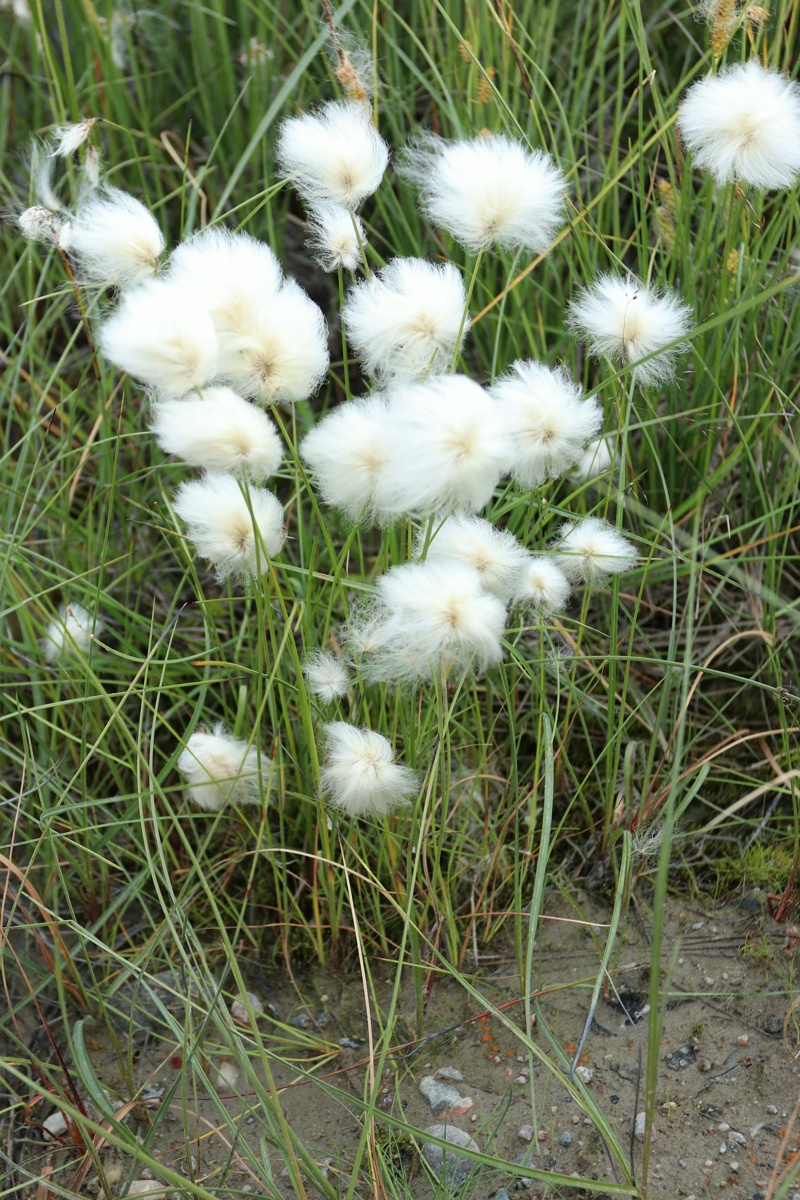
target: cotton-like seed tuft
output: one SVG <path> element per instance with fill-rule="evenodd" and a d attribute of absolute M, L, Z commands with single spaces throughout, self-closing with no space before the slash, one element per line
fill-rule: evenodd
<path fill-rule="evenodd" d="M 408 798 L 418 790 L 417 775 L 410 767 L 394 762 L 394 752 L 388 740 L 378 733 L 342 722 L 332 722 L 325 726 L 326 744 L 324 761 L 320 774 L 320 786 L 323 796 L 333 805 L 354 818 L 369 815 L 382 815 L 408 803 Z"/>
<path fill-rule="evenodd" d="M 433 538 L 428 542 L 424 529 L 419 533 L 415 550 L 417 559 L 424 555 L 425 562 L 432 563 L 458 562 L 468 565 L 478 573 L 483 588 L 507 604 L 516 589 L 529 557 L 527 553 L 512 534 L 479 517 L 457 514 L 448 518 L 435 530 Z"/>
<path fill-rule="evenodd" d="M 188 290 L 164 281 L 150 281 L 124 293 L 117 310 L 100 326 L 99 347 L 109 360 L 136 379 L 162 393 L 176 397 L 203 386 L 218 373 L 217 337 L 209 314 Z"/>
<path fill-rule="evenodd" d="M 258 748 L 236 738 L 226 730 L 223 724 L 217 723 L 212 732 L 196 731 L 189 739 L 177 762 L 177 768 L 187 781 L 186 795 L 195 806 L 208 811 L 218 811 L 228 804 L 245 805 L 259 805 L 271 785 L 270 762 L 262 758 L 260 773 Z"/>
<path fill-rule="evenodd" d="M 637 555 L 634 546 L 606 521 L 595 517 L 588 517 L 578 522 L 565 522 L 552 548 L 558 552 L 557 564 L 572 583 L 585 581 L 595 585 L 610 575 L 627 572 L 635 566 Z"/>
<path fill-rule="evenodd" d="M 697 165 L 711 173 L 719 184 L 742 182 L 770 191 L 794 186 L 800 177 L 800 86 L 773 70 L 766 69 L 755 57 L 744 63 L 729 65 L 717 75 L 697 81 L 687 92 L 678 110 L 678 123 L 681 134 Z"/>
<path fill-rule="evenodd" d="M 57 618 L 49 623 L 41 644 L 43 654 L 46 661 L 51 664 L 62 657 L 88 654 L 93 641 L 104 629 L 103 623 L 79 603 L 71 602 L 59 607 Z"/>
<path fill-rule="evenodd" d="M 83 122 L 61 126 L 54 131 L 51 140 L 51 156 L 60 157 L 69 157 L 85 143 L 99 118 L 87 118 Z"/>
<path fill-rule="evenodd" d="M 332 703 L 346 694 L 351 682 L 345 661 L 332 654 L 317 650 L 309 654 L 303 662 L 303 672 L 310 691 L 325 703 Z"/>
<path fill-rule="evenodd" d="M 276 152 L 277 162 L 309 205 L 336 204 L 354 210 L 379 186 L 389 160 L 388 148 L 372 122 L 370 105 L 361 103 L 331 101 L 316 112 L 285 120 L 280 129 Z"/>
<path fill-rule="evenodd" d="M 367 239 L 363 225 L 358 217 L 347 208 L 340 205 L 327 204 L 313 207 L 309 215 L 311 234 L 309 243 L 315 252 L 315 257 L 325 271 L 334 271 L 340 268 L 353 272 L 360 265 L 362 254 L 362 247 L 366 247 Z"/>
<path fill-rule="evenodd" d="M 147 207 L 134 197 L 118 189 L 106 186 L 94 193 L 78 209 L 70 224 L 70 253 L 78 258 L 80 275 L 88 281 L 102 287 L 114 285 L 125 289 L 142 283 L 154 274 L 165 246 L 164 239 L 157 222 Z"/>
<path fill-rule="evenodd" d="M 457 345 L 470 326 L 465 320 L 466 292 L 460 272 L 450 263 L 437 264 L 414 258 L 395 258 L 370 279 L 357 284 L 348 292 L 343 314 L 349 344 L 358 354 L 367 372 L 381 378 L 410 379 L 433 376 L 449 370 Z"/>
<path fill-rule="evenodd" d="M 588 444 L 586 448 L 569 473 L 568 478 L 575 483 L 588 483 L 608 473 L 614 465 L 615 459 L 613 444 L 613 435 L 605 435 L 592 440 Z"/>
<path fill-rule="evenodd" d="M 566 181 L 551 155 L 539 150 L 530 151 L 522 144 L 502 134 L 489 134 L 466 140 L 450 142 L 434 137 L 427 138 L 405 154 L 404 173 L 419 186 L 424 209 L 431 221 L 450 232 L 456 240 L 474 252 L 496 245 L 505 249 L 522 249 L 538 254 L 547 249 L 563 223 Z"/>
<path fill-rule="evenodd" d="M 193 294 L 207 308 L 218 334 L 236 334 L 246 327 L 251 309 L 264 304 L 276 296 L 283 283 L 283 273 L 277 258 L 268 245 L 243 232 L 236 233 L 220 226 L 214 226 L 191 237 L 177 247 L 170 257 L 168 279 L 177 283 Z"/>
<path fill-rule="evenodd" d="M 689 331 L 691 311 L 675 294 L 662 295 L 632 277 L 622 278 L 603 274 L 589 289 L 584 289 L 570 305 L 568 324 L 575 332 L 585 335 L 591 352 L 596 357 L 604 356 L 628 364 L 636 364 L 632 373 L 637 382 L 645 386 L 670 378 L 674 370 L 674 359 L 688 349 L 687 344 L 680 341 Z"/>
<path fill-rule="evenodd" d="M 566 607 L 570 596 L 570 583 L 563 571 L 550 558 L 543 556 L 531 556 L 520 574 L 511 602 L 514 607 L 534 609 L 542 615 L 563 611 Z"/>
<path fill-rule="evenodd" d="M 35 205 L 22 212 L 16 219 L 17 226 L 25 238 L 30 241 L 54 245 L 62 249 L 68 249 L 69 241 L 69 221 L 62 216 L 41 205 Z"/>
<path fill-rule="evenodd" d="M 365 399 L 341 404 L 326 415 L 303 439 L 300 445 L 300 455 L 312 473 L 324 501 L 330 507 L 341 509 L 351 522 L 381 522 L 388 519 L 389 499 L 387 488 L 390 467 L 396 460 L 399 468 L 402 451 L 393 433 L 391 414 L 383 396 L 377 395 Z"/>
<path fill-rule="evenodd" d="M 347 631 L 348 648 L 357 660 L 366 678 L 397 683 L 405 680 L 430 679 L 444 672 L 459 674 L 472 670 L 481 672 L 503 658 L 501 639 L 505 626 L 505 606 L 496 596 L 484 590 L 479 572 L 468 565 L 449 560 L 406 564 L 393 568 L 380 577 L 373 601 L 355 615 Z"/>
<path fill-rule="evenodd" d="M 511 474 L 522 487 L 532 489 L 561 474 L 579 458 L 587 441 L 602 428 L 602 412 L 596 399 L 582 400 L 582 390 L 562 369 L 552 369 L 533 361 L 518 361 L 489 389 L 512 435 L 515 452 Z"/>
<path fill-rule="evenodd" d="M 269 559 L 277 555 L 285 539 L 284 516 L 280 503 L 272 493 L 257 487 L 244 488 L 232 475 L 208 474 L 201 479 L 181 484 L 174 499 L 174 510 L 188 527 L 188 535 L 198 555 L 214 563 L 218 580 L 266 572 Z"/>
<path fill-rule="evenodd" d="M 214 473 L 226 473 L 258 483 L 263 482 L 278 470 L 283 456 L 283 445 L 274 424 L 265 413 L 228 387 L 208 387 L 179 400 L 165 399 L 155 405 L 150 426 L 160 447 L 167 453 L 181 458 L 189 464 Z"/>

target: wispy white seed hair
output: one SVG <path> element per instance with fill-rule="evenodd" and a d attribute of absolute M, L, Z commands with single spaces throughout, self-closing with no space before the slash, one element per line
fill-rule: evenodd
<path fill-rule="evenodd" d="M 178 771 L 187 779 L 186 795 L 189 800 L 199 808 L 209 811 L 217 811 L 229 804 L 244 805 L 258 805 L 268 792 L 271 781 L 270 763 L 262 760 L 262 771 L 259 773 L 259 751 L 257 747 L 237 739 L 219 722 L 211 732 L 198 731 L 191 735 L 177 762 Z"/>
<path fill-rule="evenodd" d="M 306 201 L 312 205 L 331 203 L 354 209 L 377 189 L 389 162 L 389 150 L 372 122 L 370 105 L 365 103 L 332 101 L 315 112 L 288 119 L 281 125 L 275 154 L 280 167 Z"/>
<path fill-rule="evenodd" d="M 58 127 L 52 135 L 50 152 L 53 157 L 68 157 L 83 145 L 88 138 L 93 127 L 99 118 L 88 118 L 81 122 Z"/>
<path fill-rule="evenodd" d="M 104 627 L 102 622 L 78 603 L 72 602 L 60 606 L 57 617 L 49 623 L 41 645 L 44 658 L 49 664 L 64 656 L 85 655 L 89 652 L 93 639 L 99 636 Z"/>
<path fill-rule="evenodd" d="M 437 374 L 449 370 L 459 338 L 469 329 L 469 320 L 464 321 L 466 292 L 461 274 L 452 263 L 437 264 L 416 258 L 396 258 L 370 279 L 354 285 L 347 295 L 343 313 L 349 344 L 356 351 L 369 375 L 385 378 L 412 379 Z"/>
<path fill-rule="evenodd" d="M 635 566 L 637 555 L 634 546 L 607 522 L 599 518 L 588 517 L 578 522 L 567 522 L 561 528 L 553 548 L 558 551 L 558 565 L 571 582 L 585 582 L 596 584 L 610 575 L 627 572 Z"/>
<path fill-rule="evenodd" d="M 189 464 L 216 473 L 228 473 L 258 483 L 263 482 L 278 470 L 283 456 L 283 444 L 274 424 L 264 412 L 226 386 L 206 387 L 201 393 L 191 393 L 183 399 L 165 399 L 155 405 L 150 426 L 160 447 L 167 453 L 181 458 Z"/>
<path fill-rule="evenodd" d="M 711 173 L 719 184 L 741 181 L 768 190 L 792 187 L 800 177 L 800 86 L 773 70 L 765 69 L 755 57 L 745 63 L 728 66 L 717 75 L 696 82 L 689 90 L 679 108 L 678 124 L 685 143 L 691 151 L 696 164 Z"/>
<path fill-rule="evenodd" d="M 219 331 L 220 371 L 239 391 L 262 402 L 294 403 L 307 398 L 318 388 L 324 377 L 329 363 L 326 324 L 321 310 L 294 281 L 288 280 L 273 297 L 253 304 L 237 330 Z"/>
<path fill-rule="evenodd" d="M 63 249 L 68 249 L 69 243 L 69 222 L 61 214 L 56 213 L 41 205 L 35 205 L 22 212 L 17 218 L 16 222 L 20 231 L 27 240 L 53 245 Z"/>
<path fill-rule="evenodd" d="M 313 207 L 309 215 L 311 234 L 309 242 L 319 263 L 325 271 L 334 271 L 340 268 L 352 271 L 358 267 L 361 261 L 363 247 L 367 246 L 367 239 L 362 222 L 353 212 L 341 205 L 326 204 Z"/>
<path fill-rule="evenodd" d="M 675 357 L 686 351 L 689 346 L 679 340 L 689 332 L 691 311 L 675 294 L 660 294 L 631 276 L 624 278 L 603 274 L 589 289 L 584 289 L 570 305 L 568 323 L 573 330 L 585 336 L 592 354 L 636 365 L 632 373 L 637 382 L 647 385 L 672 377 Z"/>
<path fill-rule="evenodd" d="M 201 479 L 181 484 L 174 501 L 175 512 L 187 525 L 189 537 L 198 555 L 207 558 L 215 565 L 218 579 L 266 572 L 269 559 L 278 554 L 285 539 L 284 516 L 280 503 L 272 493 L 257 487 L 243 488 L 233 475 L 208 474 Z"/>
<path fill-rule="evenodd" d="M 331 703 L 346 694 L 351 682 L 346 663 L 332 654 L 317 650 L 308 655 L 303 663 L 303 672 L 310 691 L 326 703 Z"/>
<path fill-rule="evenodd" d="M 417 791 L 418 786 L 416 773 L 407 766 L 394 762 L 394 752 L 388 740 L 377 732 L 359 728 L 344 722 L 333 722 L 326 725 L 326 745 L 324 761 L 320 774 L 320 786 L 323 796 L 333 805 L 351 816 L 382 815 L 409 802 L 409 797 Z"/>
<path fill-rule="evenodd" d="M 602 428 L 602 412 L 596 399 L 582 400 L 582 389 L 561 369 L 552 369 L 533 361 L 518 361 L 491 387 L 491 393 L 513 437 L 515 453 L 511 473 L 522 487 L 532 489 L 561 474 L 579 458 L 587 441 Z"/>
<path fill-rule="evenodd" d="M 532 608 L 542 615 L 564 611 L 570 598 L 570 583 L 563 571 L 550 558 L 543 556 L 530 556 L 517 580 L 517 584 L 511 601 L 514 607 Z"/>
<path fill-rule="evenodd" d="M 79 208 L 71 222 L 70 252 L 78 257 L 80 273 L 86 280 L 101 286 L 130 287 L 143 282 L 154 274 L 165 245 L 164 239 L 157 222 L 147 207 L 134 197 L 118 189 L 107 186 L 92 194 Z"/>
<path fill-rule="evenodd" d="M 358 658 L 366 679 L 395 682 L 428 679 L 446 672 L 482 671 L 501 660 L 504 652 L 500 641 L 505 627 L 506 610 L 503 602 L 483 588 L 480 574 L 468 565 L 452 561 L 427 561 L 393 567 L 379 579 L 374 601 L 354 617 L 347 631 L 348 648 Z"/>
<path fill-rule="evenodd" d="M 53 157 L 47 151 L 49 143 L 44 144 L 34 141 L 30 146 L 31 162 L 30 169 L 33 191 L 39 204 L 53 212 L 63 211 L 64 207 L 55 191 L 53 183 L 54 167 Z"/>
<path fill-rule="evenodd" d="M 138 380 L 167 395 L 180 396 L 209 382 L 218 373 L 218 349 L 216 333 L 208 312 L 189 290 L 164 281 L 154 280 L 124 293 L 117 309 L 100 327 L 99 346 L 109 360 Z"/>
<path fill-rule="evenodd" d="M 423 529 L 418 535 L 415 551 L 418 558 L 424 553 L 425 561 L 431 563 L 460 562 L 472 567 L 479 575 L 483 588 L 507 603 L 518 586 L 521 573 L 525 568 L 529 557 L 527 552 L 510 532 L 497 528 L 490 522 L 479 517 L 457 514 L 446 519 L 436 531 L 429 542 Z"/>
<path fill-rule="evenodd" d="M 220 226 L 214 226 L 186 240 L 175 249 L 169 260 L 169 279 L 178 282 L 203 302 L 220 334 L 237 334 L 246 324 L 253 305 L 260 305 L 275 297 L 283 282 L 283 274 L 277 258 L 268 245 L 245 233 L 236 233 Z"/>
<path fill-rule="evenodd" d="M 566 181 L 551 155 L 539 150 L 530 151 L 521 143 L 501 134 L 488 134 L 468 140 L 450 142 L 434 137 L 427 138 L 405 154 L 404 173 L 419 185 L 424 210 L 431 220 L 452 234 L 456 240 L 474 252 L 496 245 L 506 249 L 524 249 L 537 254 L 546 250 L 563 224 Z"/>
<path fill-rule="evenodd" d="M 583 453 L 569 473 L 569 479 L 576 483 L 587 483 L 609 472 L 614 464 L 615 458 L 613 446 L 613 435 L 605 435 L 590 441 Z"/>
<path fill-rule="evenodd" d="M 510 468 L 513 458 L 513 441 L 504 420 L 488 392 L 466 376 L 448 375 L 417 384 L 397 385 L 388 395 L 394 435 L 402 452 L 387 467 L 387 511 L 396 514 L 425 514 L 453 510 L 477 511 L 489 501 L 500 479 Z"/>
<path fill-rule="evenodd" d="M 335 408 L 304 437 L 300 445 L 300 455 L 310 469 L 323 500 L 328 506 L 339 509 L 353 522 L 382 523 L 390 518 L 389 474 L 394 464 L 401 469 L 404 452 L 394 435 L 390 411 L 383 397 L 376 395 L 363 400 L 346 402 Z"/>

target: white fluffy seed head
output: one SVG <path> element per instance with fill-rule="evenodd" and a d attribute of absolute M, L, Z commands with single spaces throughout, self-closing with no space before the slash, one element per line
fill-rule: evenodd
<path fill-rule="evenodd" d="M 139 381 L 165 394 L 179 396 L 203 386 L 218 373 L 218 348 L 215 330 L 207 310 L 188 290 L 166 281 L 153 280 L 125 292 L 118 307 L 100 328 L 99 343 L 101 350 L 110 361 Z"/>
<path fill-rule="evenodd" d="M 510 468 L 513 458 L 513 442 L 507 426 L 488 392 L 466 376 L 448 375 L 417 384 L 397 385 L 388 395 L 394 435 L 401 452 L 387 467 L 386 488 L 387 511 L 395 515 L 479 510 L 489 501 L 500 479 Z"/>
<path fill-rule="evenodd" d="M 44 637 L 41 642 L 42 652 L 46 661 L 52 663 L 64 656 L 85 655 L 89 652 L 93 639 L 99 636 L 105 626 L 79 603 L 71 602 L 60 606 L 57 617 L 49 623 Z"/>
<path fill-rule="evenodd" d="M 62 249 L 68 249 L 68 238 L 69 222 L 60 214 L 56 213 L 41 205 L 35 205 L 22 212 L 16 219 L 17 226 L 25 238 L 30 241 L 54 245 Z"/>
<path fill-rule="evenodd" d="M 332 101 L 314 113 L 288 119 L 281 125 L 276 152 L 277 161 L 303 198 L 311 205 L 333 203 L 354 210 L 379 186 L 389 160 L 388 148 L 372 122 L 369 103 Z"/>
<path fill-rule="evenodd" d="M 637 555 L 634 546 L 607 522 L 599 518 L 588 517 L 578 522 L 566 522 L 561 528 L 553 547 L 558 553 L 558 565 L 570 581 L 575 583 L 584 581 L 594 585 L 610 575 L 627 572 L 635 566 Z"/>
<path fill-rule="evenodd" d="M 496 245 L 506 249 L 524 249 L 537 254 L 547 249 L 563 223 L 566 182 L 552 156 L 540 150 L 529 151 L 524 145 L 502 134 L 491 134 L 452 143 L 431 136 L 406 153 L 404 173 L 418 184 L 424 208 L 431 221 L 445 229 L 459 242 L 474 252 Z"/>
<path fill-rule="evenodd" d="M 351 682 L 345 662 L 332 654 L 318 650 L 307 656 L 303 664 L 303 671 L 309 690 L 325 703 L 332 703 L 346 694 Z"/>
<path fill-rule="evenodd" d="M 755 57 L 745 63 L 728 66 L 717 75 L 696 82 L 688 91 L 679 108 L 678 123 L 683 140 L 691 151 L 696 164 L 711 173 L 719 184 L 741 182 L 769 190 L 792 187 L 800 177 L 800 86 L 776 71 L 765 69 Z"/>
<path fill-rule="evenodd" d="M 90 282 L 103 287 L 114 285 L 124 288 L 135 286 L 153 276 L 165 247 L 164 239 L 157 222 L 147 207 L 134 197 L 118 189 L 106 186 L 95 192 L 80 206 L 70 224 L 70 253 L 78 258 L 80 276 Z"/>
<path fill-rule="evenodd" d="M 675 294 L 660 294 L 631 276 L 623 278 L 603 274 L 589 289 L 584 289 L 570 305 L 568 323 L 573 330 L 586 336 L 591 353 L 598 357 L 604 356 L 628 364 L 635 364 L 633 375 L 637 382 L 648 386 L 673 375 L 675 357 L 688 349 L 687 345 L 679 341 L 689 332 L 691 311 Z"/>
<path fill-rule="evenodd" d="M 264 402 L 294 403 L 307 398 L 318 388 L 324 377 L 329 363 L 326 324 L 321 310 L 294 281 L 288 280 L 274 296 L 254 303 L 236 330 L 219 331 L 220 373 L 246 395 Z"/>
<path fill-rule="evenodd" d="M 269 790 L 271 779 L 270 762 L 262 759 L 260 773 L 258 748 L 234 737 L 218 722 L 212 732 L 196 731 L 188 740 L 177 762 L 177 768 L 187 781 L 186 794 L 188 799 L 199 808 L 209 811 L 217 811 L 229 804 L 244 805 L 258 805 Z"/>
<path fill-rule="evenodd" d="M 284 516 L 280 503 L 272 493 L 257 487 L 244 488 L 232 475 L 209 474 L 200 479 L 181 484 L 174 501 L 175 512 L 187 525 L 189 537 L 198 555 L 214 562 L 218 579 L 264 573 L 268 567 L 268 559 L 278 554 L 285 539 Z"/>
<path fill-rule="evenodd" d="M 512 435 L 515 453 L 511 473 L 521 486 L 529 489 L 538 487 L 547 480 L 559 476 L 580 457 L 586 443 L 602 426 L 602 412 L 596 399 L 582 400 L 582 388 L 572 381 L 563 369 L 552 369 L 533 361 L 517 361 L 491 389 L 491 393 Z"/>
<path fill-rule="evenodd" d="M 392 568 L 379 579 L 374 601 L 354 617 L 347 632 L 348 648 L 359 659 L 366 679 L 398 682 L 434 678 L 443 672 L 460 674 L 470 670 L 482 671 L 501 660 L 503 655 L 501 640 L 505 627 L 506 607 L 496 596 L 484 590 L 479 573 L 468 565 L 450 560 L 407 564 Z"/>
<path fill-rule="evenodd" d="M 550 558 L 543 556 L 530 556 L 517 580 L 517 584 L 511 601 L 513 606 L 525 609 L 532 609 L 542 616 L 562 611 L 566 608 L 570 595 L 570 584 L 565 574 Z"/>
<path fill-rule="evenodd" d="M 612 469 L 615 459 L 613 444 L 613 435 L 605 435 L 590 441 L 570 472 L 568 478 L 575 483 L 588 483 L 606 474 Z"/>
<path fill-rule="evenodd" d="M 99 118 L 88 118 L 81 122 L 57 127 L 51 136 L 51 155 L 57 157 L 69 157 L 87 141 L 93 127 L 97 122 Z"/>
<path fill-rule="evenodd" d="M 368 374 L 382 378 L 411 379 L 439 374 L 449 369 L 458 343 L 469 328 L 469 320 L 461 328 L 466 306 L 466 292 L 460 272 L 450 263 L 437 264 L 416 258 L 395 258 L 370 279 L 356 284 L 348 293 L 343 314 L 350 346 L 356 350 Z"/>
<path fill-rule="evenodd" d="M 387 739 L 374 731 L 359 728 L 344 722 L 333 722 L 326 725 L 326 745 L 324 761 L 320 774 L 320 789 L 327 801 L 350 816 L 382 815 L 409 802 L 409 798 L 418 788 L 416 773 L 407 766 L 394 762 L 394 752 Z"/>
<path fill-rule="evenodd" d="M 344 403 L 335 408 L 306 435 L 300 444 L 300 454 L 312 473 L 325 503 L 331 507 L 341 509 L 351 522 L 381 523 L 388 519 L 389 509 L 388 479 L 391 467 L 398 462 L 401 450 L 393 433 L 391 414 L 383 397 L 377 395 L 361 400 Z"/>
<path fill-rule="evenodd" d="M 463 563 L 474 569 L 479 575 L 483 588 L 507 603 L 515 592 L 528 559 L 527 553 L 512 534 L 479 517 L 456 514 L 446 519 L 435 532 L 432 540 L 426 545 L 426 533 L 422 529 L 418 535 L 415 552 L 418 559 L 423 553 L 427 563 Z"/>
<path fill-rule="evenodd" d="M 340 268 L 353 271 L 358 267 L 361 261 L 361 248 L 368 244 L 362 221 L 352 212 L 342 205 L 326 204 L 313 207 L 309 215 L 311 234 L 309 243 L 315 252 L 315 257 L 325 271 L 334 271 Z"/>
<path fill-rule="evenodd" d="M 167 453 L 181 458 L 190 465 L 216 473 L 227 473 L 258 483 L 263 482 L 278 470 L 283 456 L 283 445 L 274 424 L 264 412 L 226 386 L 204 388 L 202 393 L 195 392 L 182 399 L 163 399 L 155 405 L 150 426 L 160 447 Z"/>
<path fill-rule="evenodd" d="M 279 262 L 269 246 L 245 233 L 236 233 L 219 226 L 214 226 L 188 239 L 177 247 L 170 258 L 168 278 L 183 286 L 205 305 L 219 334 L 234 334 L 247 325 L 249 313 L 254 305 L 262 305 L 276 296 L 283 282 L 283 275 Z"/>

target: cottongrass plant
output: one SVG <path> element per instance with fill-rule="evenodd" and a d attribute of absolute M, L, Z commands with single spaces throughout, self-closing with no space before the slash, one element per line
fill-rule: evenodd
<path fill-rule="evenodd" d="M 165 240 L 158 224 L 150 211 L 143 203 L 124 191 L 106 185 L 89 196 L 69 222 L 68 248 L 71 255 L 77 257 L 79 273 L 84 280 L 99 287 L 117 286 L 125 289 L 144 282 L 155 274 L 165 247 Z"/>
<path fill-rule="evenodd" d="M 570 582 L 597 585 L 612 575 L 624 573 L 632 569 L 637 559 L 636 548 L 609 523 L 597 517 L 589 517 L 577 522 L 566 522 L 561 528 L 553 547 L 558 551 L 557 559 L 559 567 Z"/>
<path fill-rule="evenodd" d="M 177 763 L 177 768 L 187 781 L 186 797 L 197 807 L 207 811 L 219 811 L 227 805 L 259 805 L 267 794 L 272 778 L 267 761 L 259 771 L 259 751 L 257 747 L 234 737 L 220 722 L 210 731 L 198 730 L 189 737 Z"/>
<path fill-rule="evenodd" d="M 57 616 L 48 625 L 41 643 L 44 660 L 51 664 L 62 658 L 87 655 L 94 641 L 103 631 L 104 626 L 102 621 L 78 603 L 73 601 L 60 605 Z"/>
<path fill-rule="evenodd" d="M 511 532 L 499 528 L 489 521 L 473 515 L 454 514 L 443 521 L 434 531 L 432 537 L 428 525 L 419 531 L 414 556 L 429 562 L 448 562 L 465 563 L 478 573 L 483 588 L 507 604 L 515 592 L 528 564 L 529 556 Z"/>
<path fill-rule="evenodd" d="M 228 387 L 218 386 L 206 388 L 180 399 L 162 399 L 154 405 L 150 425 L 159 445 L 166 453 L 183 459 L 187 464 L 218 474 L 229 474 L 262 484 L 279 469 L 284 453 L 284 447 L 273 421 L 261 410 Z"/>
<path fill-rule="evenodd" d="M 238 578 L 265 573 L 269 567 L 269 560 L 280 552 L 286 536 L 283 510 L 276 496 L 262 488 L 244 486 L 232 475 L 207 473 L 201 479 L 182 483 L 175 494 L 174 510 L 187 526 L 189 537 L 198 555 L 209 559 L 215 566 L 218 579 L 223 580 L 231 576 Z"/>
<path fill-rule="evenodd" d="M 372 122 L 370 105 L 356 101 L 338 102 L 334 101 L 322 106 L 317 112 L 287 119 L 281 126 L 276 147 L 276 156 L 282 169 L 308 204 L 314 206 L 333 204 L 355 211 L 379 187 L 389 160 L 389 149 Z"/>
<path fill-rule="evenodd" d="M 410 798 L 418 789 L 417 775 L 410 767 L 394 761 L 395 756 L 390 742 L 379 733 L 343 722 L 330 722 L 325 727 L 325 757 L 320 773 L 320 790 L 327 802 L 350 817 L 381 816 L 410 803 Z"/>

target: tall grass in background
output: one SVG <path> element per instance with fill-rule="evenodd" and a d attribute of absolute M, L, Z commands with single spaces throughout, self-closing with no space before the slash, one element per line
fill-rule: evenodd
<path fill-rule="evenodd" d="M 135 1136 L 112 1110 L 87 1057 L 81 1023 L 91 1014 L 118 1039 L 121 1077 L 134 1079 L 129 1051 L 111 1016 L 119 993 L 172 967 L 185 982 L 178 1004 L 159 1013 L 200 1089 L 219 1056 L 234 1056 L 266 1131 L 263 1153 L 248 1149 L 223 1103 L 217 1116 L 266 1195 L 281 1195 L 266 1149 L 276 1147 L 298 1197 L 309 1182 L 325 1195 L 410 1195 L 375 1133 L 379 1090 L 395 1044 L 404 968 L 412 968 L 414 1037 L 430 1033 L 429 981 L 448 976 L 508 1028 L 527 1057 L 562 1080 L 603 1134 L 613 1165 L 605 1181 L 569 1181 L 595 1191 L 647 1194 L 647 1166 L 634 1184 L 628 1154 L 558 1048 L 528 1033 L 541 981 L 536 939 L 547 910 L 582 918 L 576 885 L 595 884 L 609 904 L 610 936 L 598 950 L 598 978 L 615 963 L 617 934 L 633 894 L 653 908 L 652 1012 L 660 1011 L 663 907 L 669 881 L 714 896 L 757 883 L 777 895 L 780 916 L 794 903 L 800 859 L 797 736 L 798 455 L 795 422 L 800 338 L 797 192 L 723 188 L 690 167 L 675 131 L 677 106 L 688 85 L 711 68 L 751 56 L 790 72 L 800 13 L 792 0 L 740 19 L 731 38 L 672 5 L 343 3 L 335 14 L 343 43 L 366 52 L 379 131 L 397 151 L 423 126 L 449 138 L 499 130 L 553 152 L 569 183 L 570 220 L 546 257 L 487 252 L 476 270 L 462 370 L 486 384 L 518 358 L 564 365 L 600 402 L 619 466 L 598 482 L 555 481 L 526 496 L 504 484 L 485 513 L 535 549 L 546 547 L 565 520 L 596 514 L 621 527 L 640 555 L 634 571 L 580 595 L 565 616 L 508 630 L 505 663 L 450 690 L 354 685 L 337 710 L 320 705 L 302 682 L 303 655 L 337 644 L 342 624 L 383 571 L 408 557 L 410 531 L 354 528 L 321 507 L 296 454 L 301 436 L 332 407 L 367 390 L 350 355 L 343 362 L 337 277 L 320 272 L 304 247 L 304 211 L 274 168 L 279 120 L 341 94 L 325 11 L 308 4 L 154 3 L 141 10 L 82 0 L 33 1 L 29 24 L 0 13 L 5 68 L 0 76 L 0 190 L 11 215 L 33 203 L 24 150 L 31 134 L 92 116 L 106 178 L 148 203 L 171 245 L 216 221 L 266 240 L 328 316 L 333 360 L 328 381 L 313 399 L 274 413 L 289 448 L 275 488 L 289 516 L 289 539 L 262 584 L 219 583 L 192 551 L 170 503 L 187 470 L 157 450 L 143 392 L 92 351 L 91 332 L 102 298 L 74 287 L 57 252 L 25 244 L 11 221 L 3 225 L 0 526 L 0 781 L 7 878 L 3 927 L 21 929 L 4 947 L 11 1109 L 51 1089 L 80 1132 L 131 1149 Z M 245 991 L 254 962 L 300 971 L 316 965 L 356 971 L 373 1018 L 363 1096 L 351 1098 L 364 1124 L 358 1151 L 331 1182 L 284 1118 L 274 1076 L 294 1051 L 297 1078 L 311 1078 L 337 1051 L 322 1039 L 233 1027 L 223 1000 Z M 648 387 L 586 354 L 563 324 L 568 301 L 601 273 L 629 271 L 692 305 L 691 350 L 673 380 Z M 317 795 L 324 723 L 334 716 L 385 734 L 421 780 L 414 806 L 378 820 L 350 821 L 324 809 Z M 191 732 L 217 722 L 258 745 L 275 781 L 270 807 L 204 813 L 188 806 L 176 763 Z M 423 218 L 414 189 L 390 173 L 363 211 L 374 267 L 395 255 L 448 258 L 470 279 L 475 260 Z M 46 663 L 40 642 L 60 603 L 81 604 L 106 626 L 89 652 Z M 523 1019 L 486 999 L 477 969 L 487 946 L 516 957 Z M 21 1028 L 55 996 L 60 1017 L 54 1040 L 73 1065 L 74 1091 L 56 1059 L 31 1068 Z M 660 1024 L 651 1019 L 643 1097 L 652 1122 Z M 161 1177 L 201 1198 L 217 1192 L 160 1165 Z M 379 1117 L 396 1137 L 408 1128 L 395 1108 Z M 136 1161 L 153 1162 L 147 1137 Z"/>

